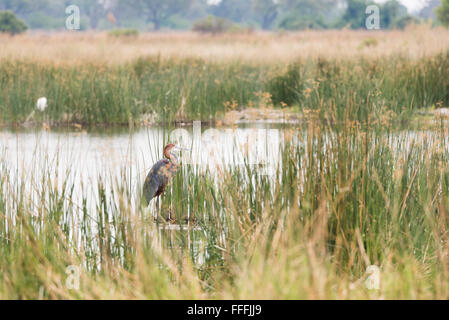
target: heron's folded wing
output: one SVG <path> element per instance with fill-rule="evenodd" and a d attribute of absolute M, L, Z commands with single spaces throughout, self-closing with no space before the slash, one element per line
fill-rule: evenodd
<path fill-rule="evenodd" d="M 165 177 L 161 176 L 160 169 L 160 168 L 165 166 L 166 165 L 166 161 L 164 160 L 160 160 L 154 165 L 146 177 L 143 189 L 144 196 L 146 201 L 146 205 L 148 205 L 152 198 L 154 198 L 157 192 L 161 187 L 164 183 Z"/>

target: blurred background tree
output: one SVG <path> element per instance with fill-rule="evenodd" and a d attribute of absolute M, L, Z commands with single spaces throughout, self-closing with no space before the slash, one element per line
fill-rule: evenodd
<path fill-rule="evenodd" d="M 329 19 L 331 10 L 335 9 L 336 1 L 328 0 L 280 0 L 281 7 L 283 12 L 283 16 L 279 23 L 279 27 L 283 29 L 290 30 L 317 29 L 325 29 L 330 27 Z"/>
<path fill-rule="evenodd" d="M 443 25 L 447 27 L 449 27 L 449 0 L 442 0 L 440 6 L 436 8 L 435 12 L 438 19 L 441 23 Z"/>
<path fill-rule="evenodd" d="M 359 0 L 348 0 L 346 4 L 346 8 L 337 25 L 340 28 L 344 27 L 348 27 L 352 29 L 360 29 L 365 27 L 366 16 L 365 12 L 368 5 L 373 4 L 373 1 Z"/>
<path fill-rule="evenodd" d="M 4 10 L 4 11 L 8 10 L 13 12 L 14 14 L 19 15 L 23 15 L 32 12 L 44 4 L 48 1 L 42 0 L 38 0 L 34 1 L 30 0 L 0 0 L 0 10 Z"/>
<path fill-rule="evenodd" d="M 279 14 L 280 5 L 279 1 L 273 0 L 255 0 L 251 2 L 253 6 L 252 8 L 255 16 L 260 25 L 263 30 L 270 30 Z"/>
<path fill-rule="evenodd" d="M 428 21 L 426 20 L 431 20 L 435 21 L 437 20 L 436 18 L 435 9 L 441 5 L 441 0 L 428 0 L 426 4 L 424 6 L 419 12 L 418 16 L 422 19 Z"/>
<path fill-rule="evenodd" d="M 152 23 L 155 31 L 160 30 L 162 24 L 168 20 L 171 16 L 188 11 L 191 6 L 193 1 L 191 0 L 139 0 L 131 2 L 139 11 L 145 15 L 147 21 Z"/>
<path fill-rule="evenodd" d="M 387 1 L 387 2 L 381 6 L 381 16 L 380 14 L 381 22 L 381 26 L 380 24 L 381 29 L 385 29 L 404 28 L 407 24 L 407 19 L 412 19 L 408 14 L 407 8 L 396 0 Z"/>
<path fill-rule="evenodd" d="M 11 35 L 19 34 L 24 32 L 28 29 L 27 28 L 26 24 L 21 20 L 16 17 L 12 11 L 0 11 L 0 32 L 3 33 L 7 33 Z"/>
<path fill-rule="evenodd" d="M 243 23 L 251 21 L 252 16 L 252 12 L 251 8 L 252 2 L 251 0 L 221 0 L 218 4 L 214 5 L 214 4 L 210 6 L 209 12 L 215 16 L 225 18 L 232 21 L 239 23 Z"/>

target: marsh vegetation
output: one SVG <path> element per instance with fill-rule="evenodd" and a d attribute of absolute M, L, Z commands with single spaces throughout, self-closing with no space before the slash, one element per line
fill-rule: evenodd
<path fill-rule="evenodd" d="M 166 299 L 201 298 L 348 299 L 449 298 L 449 171 L 448 124 L 443 118 L 423 124 L 413 118 L 415 110 L 449 106 L 449 62 L 447 32 L 419 28 L 405 32 L 376 33 L 377 44 L 363 45 L 367 32 L 323 32 L 319 41 L 316 32 L 287 35 L 214 36 L 173 35 L 170 44 L 159 35 L 122 40 L 100 35 L 73 38 L 71 45 L 86 44 L 79 57 L 62 44 L 66 39 L 59 34 L 38 40 L 50 43 L 45 54 L 37 55 L 35 40 L 40 35 L 9 38 L 0 54 L 0 119 L 7 127 L 0 134 L 0 298 L 135 298 Z M 176 122 L 188 123 L 193 120 L 204 120 L 220 132 L 226 132 L 228 140 L 208 140 L 219 149 L 205 150 L 202 159 L 227 157 L 226 161 L 205 165 L 184 161 L 162 200 L 162 210 L 171 210 L 181 224 L 186 213 L 195 217 L 195 228 L 164 230 L 164 222 L 153 223 L 154 207 L 144 208 L 140 205 L 142 183 L 150 166 L 162 156 L 161 150 Z M 287 109 L 300 115 L 298 123 L 279 125 L 257 124 L 222 126 L 220 121 L 227 112 L 248 108 Z M 277 139 L 267 141 L 269 174 L 251 161 L 251 144 L 235 140 L 238 131 L 275 130 Z M 35 107 L 37 97 L 48 97 L 48 107 L 31 121 L 38 126 L 26 130 L 20 127 Z M 365 284 L 367 268 L 378 266 L 380 278 L 379 288 L 371 291 Z M 69 266 L 76 266 L 80 276 L 79 289 L 67 286 Z M 18 42 L 30 49 L 18 54 Z M 331 46 L 345 40 L 346 46 Z"/>

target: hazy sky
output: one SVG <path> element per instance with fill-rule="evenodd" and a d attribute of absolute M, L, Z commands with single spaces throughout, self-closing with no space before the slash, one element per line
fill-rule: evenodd
<path fill-rule="evenodd" d="M 415 11 L 420 9 L 426 4 L 427 0 L 399 0 L 403 5 L 407 6 L 410 11 Z M 385 0 L 374 0 L 377 2 L 385 2 Z"/>
<path fill-rule="evenodd" d="M 400 2 L 406 6 L 407 6 L 410 11 L 415 11 L 420 9 L 425 5 L 428 0 L 399 0 Z M 208 0 L 209 3 L 218 3 L 222 0 Z M 387 1 L 385 0 L 376 0 L 374 1 L 379 2 L 381 3 Z"/>
<path fill-rule="evenodd" d="M 426 4 L 428 0 L 399 0 L 402 4 L 408 7 L 409 11 L 415 11 L 419 10 Z M 222 0 L 209 0 L 207 1 L 211 4 L 216 4 L 220 2 Z M 387 1 L 385 0 L 373 0 L 380 3 Z"/>

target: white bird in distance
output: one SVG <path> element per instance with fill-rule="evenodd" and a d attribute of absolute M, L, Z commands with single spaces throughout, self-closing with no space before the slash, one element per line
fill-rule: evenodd
<path fill-rule="evenodd" d="M 38 110 L 42 112 L 46 109 L 48 105 L 47 104 L 47 98 L 45 97 L 40 97 L 37 101 L 36 106 Z"/>

